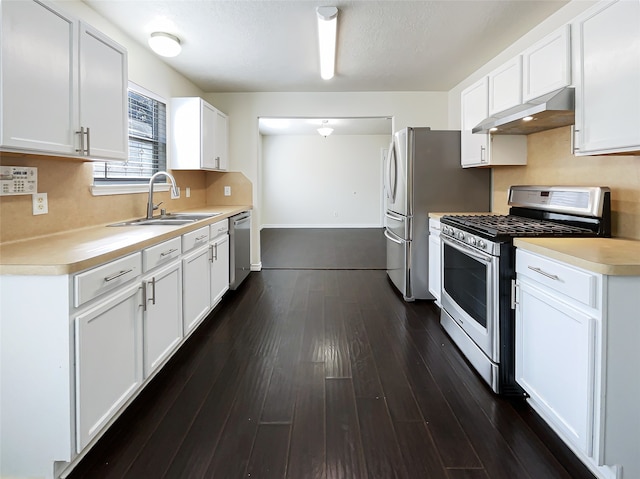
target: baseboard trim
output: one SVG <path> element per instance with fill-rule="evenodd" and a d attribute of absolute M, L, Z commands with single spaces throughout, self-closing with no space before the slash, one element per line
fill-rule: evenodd
<path fill-rule="evenodd" d="M 260 272 L 262 269 L 262 263 L 260 262 L 258 263 L 252 263 L 250 267 L 250 271 L 255 272 Z"/>

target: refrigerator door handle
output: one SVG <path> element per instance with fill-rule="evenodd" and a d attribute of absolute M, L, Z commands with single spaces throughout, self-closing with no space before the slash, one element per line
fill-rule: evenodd
<path fill-rule="evenodd" d="M 385 214 L 385 216 L 394 220 L 399 221 L 403 221 L 404 223 L 405 217 L 402 216 L 389 211 L 388 210 Z"/>
<path fill-rule="evenodd" d="M 387 185 L 388 183 L 387 196 L 392 200 L 390 201 L 395 202 L 396 191 L 397 187 L 397 162 L 395 150 L 395 141 L 392 140 L 389 150 L 388 154 L 387 169 Z M 393 173 L 393 182 L 392 179 L 392 171 Z M 393 168 L 391 167 L 393 162 Z"/>
<path fill-rule="evenodd" d="M 403 243 L 403 241 L 394 237 L 395 235 L 392 236 L 392 233 L 385 229 L 384 234 L 387 239 L 391 241 L 400 245 L 404 244 Z"/>

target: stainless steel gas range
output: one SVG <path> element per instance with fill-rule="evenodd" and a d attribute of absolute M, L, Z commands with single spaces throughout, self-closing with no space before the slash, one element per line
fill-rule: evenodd
<path fill-rule="evenodd" d="M 552 236 L 557 237 L 610 236 L 610 190 L 606 187 L 534 186 L 512 186 L 509 191 L 508 200 L 510 208 L 509 215 L 446 215 L 441 218 L 442 260 L 442 299 L 441 324 L 471 364 L 496 393 L 507 395 L 523 395 L 523 390 L 515 383 L 514 324 L 515 311 L 512 302 L 512 291 L 515 280 L 515 250 L 512 239 L 516 237 Z"/>

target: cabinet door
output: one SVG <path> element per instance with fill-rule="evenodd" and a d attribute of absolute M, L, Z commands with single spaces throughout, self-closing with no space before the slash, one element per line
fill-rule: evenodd
<path fill-rule="evenodd" d="M 143 281 L 144 299 L 146 300 L 143 326 L 144 330 L 144 374 L 146 378 L 169 357 L 180 342 L 183 336 L 182 319 L 182 275 L 181 262 L 177 261 L 149 276 Z"/>
<path fill-rule="evenodd" d="M 523 71 L 523 101 L 526 102 L 571 84 L 570 25 L 566 25 L 524 51 L 522 55 Z"/>
<path fill-rule="evenodd" d="M 74 131 L 77 120 L 77 107 L 75 93 L 77 89 L 75 55 L 77 36 L 77 23 L 72 19 L 36 1 L 2 1 L 0 5 L 2 21 L 1 40 L 0 108 L 2 119 L 0 144 L 5 147 L 76 155 Z"/>
<path fill-rule="evenodd" d="M 464 90 L 461 95 L 461 163 L 463 167 L 487 165 L 488 160 L 488 134 L 472 134 L 472 128 L 488 117 L 488 79 L 485 77 L 478 82 Z"/>
<path fill-rule="evenodd" d="M 217 114 L 216 110 L 205 102 L 202 100 L 202 129 L 201 133 L 202 149 L 202 154 L 201 163 L 203 168 L 208 169 L 217 169 L 216 153 L 216 124 Z"/>
<path fill-rule="evenodd" d="M 209 245 L 196 251 L 183 259 L 183 315 L 184 332 L 185 336 L 200 323 L 208 313 L 211 307 L 211 287 L 210 256 Z"/>
<path fill-rule="evenodd" d="M 518 105 L 522 104 L 522 59 L 520 55 L 507 62 L 490 74 L 488 78 L 489 84 L 489 115 L 493 115 Z"/>
<path fill-rule="evenodd" d="M 212 243 L 211 258 L 211 305 L 214 306 L 221 300 L 224 294 L 229 288 L 229 234 L 218 238 Z"/>
<path fill-rule="evenodd" d="M 575 79 L 576 91 L 576 155 L 640 151 L 640 43 L 639 38 L 640 14 L 640 1 L 616 1 L 603 5 L 599 4 L 574 23 L 577 75 Z"/>
<path fill-rule="evenodd" d="M 85 148 L 92 158 L 126 160 L 128 156 L 128 99 L 127 95 L 128 81 L 126 50 L 104 35 L 84 23 L 80 23 L 80 40 L 79 53 L 80 75 L 80 126 L 90 130 L 85 139 Z"/>
<path fill-rule="evenodd" d="M 216 162 L 216 168 L 223 171 L 228 171 L 228 118 L 223 112 L 216 111 L 215 143 L 215 144 L 216 152 L 215 158 Z"/>
<path fill-rule="evenodd" d="M 571 307 L 537 288 L 519 280 L 518 307 L 516 311 L 516 379 L 556 430 L 575 446 L 586 454 L 591 456 L 594 399 L 595 319 Z"/>
<path fill-rule="evenodd" d="M 440 304 L 441 294 L 441 263 L 440 240 L 439 236 L 430 233 L 429 238 L 429 266 L 428 264 L 429 289 L 430 293 L 435 297 L 437 304 Z"/>
<path fill-rule="evenodd" d="M 140 285 L 136 284 L 125 289 L 105 302 L 75 318 L 76 418 L 76 446 L 78 454 L 94 438 L 142 384 L 142 342 Z"/>

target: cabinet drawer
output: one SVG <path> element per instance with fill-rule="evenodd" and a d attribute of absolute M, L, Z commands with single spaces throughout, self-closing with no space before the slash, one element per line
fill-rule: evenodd
<path fill-rule="evenodd" d="M 143 257 L 144 273 L 171 260 L 177 258 L 181 255 L 181 237 L 180 236 L 143 250 Z"/>
<path fill-rule="evenodd" d="M 74 306 L 78 307 L 102 294 L 111 290 L 135 278 L 141 273 L 142 265 L 141 257 L 140 253 L 135 253 L 79 274 L 75 275 L 74 280 Z"/>
<path fill-rule="evenodd" d="M 182 236 L 182 252 L 186 252 L 203 245 L 207 244 L 210 238 L 209 233 L 209 227 L 205 226 L 194 231 L 187 233 Z"/>
<path fill-rule="evenodd" d="M 227 218 L 223 220 L 219 221 L 210 225 L 210 238 L 213 239 L 220 235 L 227 233 L 229 229 L 229 223 Z"/>
<path fill-rule="evenodd" d="M 516 271 L 518 275 L 526 277 L 573 299 L 591 307 L 596 307 L 596 297 L 597 275 L 553 260 L 518 249 L 516 253 Z"/>

